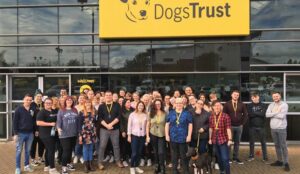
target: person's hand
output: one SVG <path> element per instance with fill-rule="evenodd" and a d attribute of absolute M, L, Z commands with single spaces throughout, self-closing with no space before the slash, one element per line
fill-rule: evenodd
<path fill-rule="evenodd" d="M 212 144 L 212 140 L 210 139 L 209 138 L 208 144 Z"/>
<path fill-rule="evenodd" d="M 58 129 L 58 134 L 60 137 L 62 133 L 62 129 Z"/>
<path fill-rule="evenodd" d="M 148 135 L 146 138 L 146 142 L 147 144 L 150 143 L 150 137 Z"/>
<path fill-rule="evenodd" d="M 13 139 L 16 144 L 18 141 L 18 135 L 14 135 Z"/>
<path fill-rule="evenodd" d="M 228 140 L 227 145 L 230 146 L 232 144 L 232 140 Z"/>
<path fill-rule="evenodd" d="M 202 128 L 200 128 L 198 132 L 201 133 L 203 133 L 205 130 Z"/>
<path fill-rule="evenodd" d="M 38 137 L 39 136 L 39 132 L 37 131 L 35 131 L 35 137 Z"/>
<path fill-rule="evenodd" d="M 110 124 L 109 124 L 105 127 L 109 130 L 112 130 L 113 128 L 114 127 Z"/>
<path fill-rule="evenodd" d="M 82 144 L 82 137 L 80 135 L 79 140 L 79 144 Z"/>
<path fill-rule="evenodd" d="M 125 138 L 126 138 L 126 132 L 122 132 L 122 137 Z"/>
<path fill-rule="evenodd" d="M 53 122 L 49 124 L 52 124 L 50 125 L 54 127 L 56 124 L 57 123 Z"/>
<path fill-rule="evenodd" d="M 169 142 L 170 142 L 170 136 L 166 136 L 166 141 Z"/>
<path fill-rule="evenodd" d="M 128 136 L 127 140 L 130 144 L 131 142 L 131 136 Z"/>
<path fill-rule="evenodd" d="M 191 136 L 187 136 L 186 139 L 187 144 L 188 143 L 191 142 Z"/>

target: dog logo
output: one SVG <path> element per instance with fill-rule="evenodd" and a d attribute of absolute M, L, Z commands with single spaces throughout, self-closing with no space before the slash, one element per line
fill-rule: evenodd
<path fill-rule="evenodd" d="M 122 0 L 120 1 L 127 4 L 127 8 L 126 15 L 127 19 L 131 21 L 131 22 L 135 22 L 143 20 L 146 20 L 148 16 L 147 15 L 147 11 L 149 7 L 150 3 L 150 0 Z"/>

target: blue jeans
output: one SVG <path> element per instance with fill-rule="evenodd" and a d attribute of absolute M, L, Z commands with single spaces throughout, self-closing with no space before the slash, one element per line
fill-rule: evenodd
<path fill-rule="evenodd" d="M 227 144 L 227 141 L 226 143 L 220 144 L 218 144 L 218 143 L 214 145 L 215 151 L 218 158 L 218 162 L 220 167 L 220 172 L 224 172 L 224 170 L 226 174 L 230 174 L 230 170 L 229 157 L 229 148 Z"/>
<path fill-rule="evenodd" d="M 200 139 L 199 142 L 198 152 L 201 154 L 202 154 L 208 151 L 207 149 L 208 143 L 208 139 Z M 193 139 L 191 143 L 189 144 L 193 147 L 197 147 L 197 142 L 198 140 Z"/>
<path fill-rule="evenodd" d="M 243 127 L 241 126 L 232 126 L 232 137 L 234 145 L 233 152 L 233 160 L 234 160 L 238 159 L 239 155 L 239 147 L 240 143 L 243 130 Z M 231 148 L 230 149 L 231 151 Z"/>
<path fill-rule="evenodd" d="M 93 148 L 94 144 L 92 143 L 90 144 L 83 144 L 83 157 L 84 161 L 92 161 L 93 159 Z"/>
<path fill-rule="evenodd" d="M 25 166 L 29 165 L 30 151 L 32 143 L 34 137 L 32 132 L 30 133 L 19 133 L 18 136 L 18 140 L 16 146 L 16 168 L 21 168 L 21 156 L 23 148 L 23 144 L 25 144 L 25 163 L 24 161 Z"/>
<path fill-rule="evenodd" d="M 82 147 L 84 147 L 82 145 L 78 143 L 78 142 L 77 140 L 75 147 L 75 151 L 74 149 L 75 153 L 74 152 L 75 156 L 80 157 L 82 156 L 83 151 Z"/>
<path fill-rule="evenodd" d="M 131 136 L 131 151 L 132 149 L 131 158 L 131 167 L 138 167 L 140 158 L 141 158 L 141 156 L 145 142 L 145 136 L 143 137 L 139 137 L 132 135 Z"/>

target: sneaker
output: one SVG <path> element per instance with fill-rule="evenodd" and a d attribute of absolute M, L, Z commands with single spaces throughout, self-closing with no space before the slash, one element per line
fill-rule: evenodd
<path fill-rule="evenodd" d="M 128 167 L 129 166 L 126 160 L 124 162 L 123 160 L 123 165 L 124 167 Z"/>
<path fill-rule="evenodd" d="M 16 168 L 15 173 L 16 174 L 21 174 L 21 172 L 20 168 Z"/>
<path fill-rule="evenodd" d="M 284 171 L 289 172 L 290 170 L 289 164 L 287 162 L 284 166 Z"/>
<path fill-rule="evenodd" d="M 236 163 L 241 165 L 245 163 L 238 159 L 235 160 Z"/>
<path fill-rule="evenodd" d="M 30 172 L 30 173 L 34 171 L 31 167 L 32 166 L 28 165 L 24 167 L 24 171 L 26 172 Z"/>
<path fill-rule="evenodd" d="M 100 170 L 104 170 L 104 166 L 101 162 L 100 164 L 99 162 L 98 167 Z"/>
<path fill-rule="evenodd" d="M 58 157 L 58 151 L 56 151 L 55 154 L 55 159 L 59 158 Z"/>
<path fill-rule="evenodd" d="M 31 165 L 35 167 L 39 165 L 38 161 L 37 161 L 33 159 L 31 161 Z"/>
<path fill-rule="evenodd" d="M 106 157 L 103 161 L 104 162 L 108 162 L 110 160 L 110 156 L 109 155 L 107 156 Z"/>
<path fill-rule="evenodd" d="M 67 170 L 70 171 L 75 171 L 75 167 L 71 164 L 67 164 Z"/>
<path fill-rule="evenodd" d="M 180 170 L 181 166 L 180 163 L 178 163 L 177 170 Z"/>
<path fill-rule="evenodd" d="M 44 167 L 44 172 L 48 172 L 49 171 L 49 167 Z"/>
<path fill-rule="evenodd" d="M 138 167 L 137 168 L 136 166 L 135 171 L 140 174 L 144 173 L 144 171 Z"/>
<path fill-rule="evenodd" d="M 250 162 L 254 160 L 254 158 L 253 157 L 249 157 L 247 161 Z"/>
<path fill-rule="evenodd" d="M 113 163 L 114 162 L 114 158 L 115 157 L 111 156 L 109 162 L 109 163 Z"/>
<path fill-rule="evenodd" d="M 173 165 L 171 164 L 173 163 L 169 163 L 168 166 L 170 168 L 172 168 Z"/>
<path fill-rule="evenodd" d="M 76 155 L 73 160 L 73 163 L 76 164 L 78 163 L 78 157 Z"/>
<path fill-rule="evenodd" d="M 214 166 L 216 170 L 219 170 L 220 169 L 218 163 L 217 164 L 216 162 Z"/>
<path fill-rule="evenodd" d="M 84 162 L 84 160 L 82 156 L 80 159 L 81 164 L 85 163 Z"/>
<path fill-rule="evenodd" d="M 229 162 L 231 165 L 234 161 L 230 159 Z"/>
<path fill-rule="evenodd" d="M 272 166 L 276 166 L 280 167 L 283 166 L 283 162 L 279 161 L 274 161 L 276 162 L 269 164 Z"/>
<path fill-rule="evenodd" d="M 67 167 L 62 167 L 62 169 L 61 174 L 68 174 L 68 172 Z"/>
<path fill-rule="evenodd" d="M 116 165 L 120 168 L 124 168 L 123 163 L 122 165 L 121 161 L 117 161 L 119 162 L 116 162 Z"/>
<path fill-rule="evenodd" d="M 49 169 L 49 174 L 61 174 L 55 169 L 57 168 L 51 168 L 53 169 Z"/>
<path fill-rule="evenodd" d="M 142 167 L 145 166 L 145 160 L 143 159 L 140 160 L 140 165 L 138 165 Z"/>
<path fill-rule="evenodd" d="M 152 166 L 152 162 L 151 159 L 148 159 L 147 161 L 147 165 L 148 167 Z"/>

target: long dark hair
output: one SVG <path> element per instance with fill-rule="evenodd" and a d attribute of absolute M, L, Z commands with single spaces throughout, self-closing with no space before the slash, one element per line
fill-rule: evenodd
<path fill-rule="evenodd" d="M 154 118 L 154 117 L 157 113 L 156 104 L 155 104 L 157 101 L 160 102 L 161 106 L 160 111 L 164 113 L 165 113 L 164 108 L 164 106 L 162 100 L 158 99 L 155 99 L 152 103 L 150 113 L 150 118 Z"/>
<path fill-rule="evenodd" d="M 127 101 L 131 101 L 125 98 L 124 99 L 122 103 L 121 109 L 123 114 L 125 114 L 127 112 L 126 108 L 125 104 L 126 106 Z M 129 111 L 132 112 L 135 110 L 130 106 L 130 107 Z"/>

